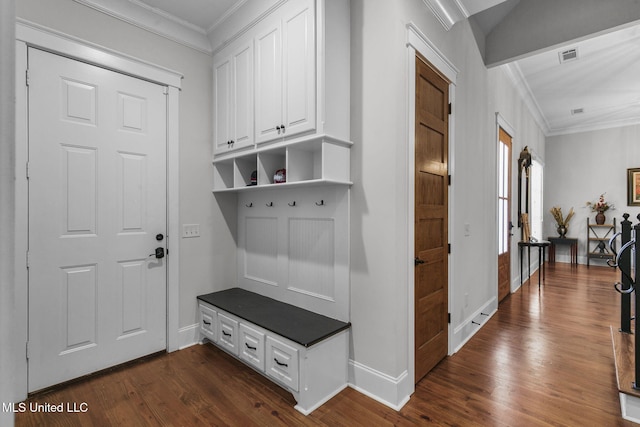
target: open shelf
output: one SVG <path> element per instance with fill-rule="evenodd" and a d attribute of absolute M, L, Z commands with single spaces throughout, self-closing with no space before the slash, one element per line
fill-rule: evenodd
<path fill-rule="evenodd" d="M 350 149 L 351 143 L 328 137 L 324 135 L 320 135 L 314 138 L 307 139 L 286 145 L 280 145 L 258 149 L 229 158 L 213 160 L 214 172 L 213 192 L 231 192 L 273 188 L 284 188 L 294 186 L 309 186 L 331 184 L 351 185 L 350 176 Z M 286 169 L 286 183 L 274 183 L 274 174 L 281 169 Z M 257 174 L 257 185 L 251 185 L 251 175 L 255 170 Z"/>

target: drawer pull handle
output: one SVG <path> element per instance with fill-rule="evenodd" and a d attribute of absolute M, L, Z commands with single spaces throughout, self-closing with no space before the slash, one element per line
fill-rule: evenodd
<path fill-rule="evenodd" d="M 275 361 L 277 365 L 281 366 L 288 367 L 288 364 L 280 362 L 277 358 L 274 358 L 274 362 Z"/>
<path fill-rule="evenodd" d="M 257 347 L 250 346 L 248 343 L 245 343 L 245 346 L 249 349 L 255 351 L 257 350 Z"/>
<path fill-rule="evenodd" d="M 227 332 L 223 330 L 223 332 L 222 330 L 223 335 L 230 337 L 232 336 L 232 334 Z"/>
<path fill-rule="evenodd" d="M 203 323 L 206 325 L 211 325 L 211 322 L 206 320 L 203 320 Z"/>

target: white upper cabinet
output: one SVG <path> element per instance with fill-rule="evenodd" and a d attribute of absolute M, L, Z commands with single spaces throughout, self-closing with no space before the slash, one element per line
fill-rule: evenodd
<path fill-rule="evenodd" d="M 219 25 L 210 35 L 215 50 L 213 61 L 214 117 L 213 123 L 214 155 L 214 191 L 234 191 L 281 184 L 274 182 L 274 172 L 286 169 L 287 185 L 315 185 L 328 182 L 350 184 L 349 168 L 350 126 L 350 0 L 257 0 L 247 2 L 228 18 L 229 22 Z M 257 182 L 251 180 L 253 171 L 257 171 Z"/>
<path fill-rule="evenodd" d="M 254 145 L 254 104 L 253 84 L 254 80 L 253 49 L 253 41 L 231 46 L 223 51 L 217 56 L 213 66 L 214 90 L 214 148 L 216 154 L 227 152 Z"/>
<path fill-rule="evenodd" d="M 316 45 L 313 0 L 291 0 L 282 8 L 282 12 L 266 19 L 261 25 L 255 38 L 255 102 L 256 142 L 261 143 L 281 139 L 316 129 Z"/>

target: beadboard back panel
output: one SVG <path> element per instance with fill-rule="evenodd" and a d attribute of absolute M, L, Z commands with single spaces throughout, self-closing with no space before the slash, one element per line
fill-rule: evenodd
<path fill-rule="evenodd" d="M 333 185 L 305 188 L 288 188 L 284 191 L 277 189 L 241 192 L 238 196 L 238 286 L 242 288 L 334 318 L 344 321 L 349 321 L 349 275 L 348 264 L 349 248 L 348 243 L 349 229 L 349 189 L 345 186 Z"/>

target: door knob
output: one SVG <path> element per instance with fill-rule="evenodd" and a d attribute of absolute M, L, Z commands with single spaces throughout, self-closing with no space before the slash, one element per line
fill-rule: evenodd
<path fill-rule="evenodd" d="M 425 261 L 417 257 L 414 259 L 414 263 L 417 267 L 417 265 L 424 264 L 425 262 Z"/>
<path fill-rule="evenodd" d="M 149 255 L 151 256 L 155 256 L 156 259 L 159 259 L 164 258 L 165 254 L 164 249 L 163 247 L 159 247 L 155 249 L 155 253 Z"/>

